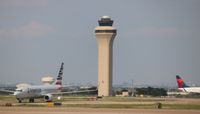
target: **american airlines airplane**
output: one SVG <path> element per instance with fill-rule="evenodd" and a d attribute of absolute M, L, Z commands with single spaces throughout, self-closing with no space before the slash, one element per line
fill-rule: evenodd
<path fill-rule="evenodd" d="M 177 85 L 178 83 L 178 89 L 184 92 L 191 93 L 198 93 L 199 95 L 200 91 L 200 87 L 191 87 L 187 85 L 179 75 L 176 75 Z"/>
<path fill-rule="evenodd" d="M 60 68 L 58 76 L 56 80 L 53 84 L 49 85 L 31 85 L 24 88 L 17 88 L 14 92 L 14 96 L 15 94 L 16 98 L 20 104 L 24 99 L 29 99 L 29 102 L 34 102 L 34 99 L 37 98 L 42 98 L 43 96 L 44 100 L 44 101 L 48 102 L 52 101 L 53 95 L 57 94 L 58 96 L 58 94 L 71 93 L 81 93 L 85 92 L 98 91 L 96 90 L 89 90 L 79 91 L 65 92 L 61 92 L 62 88 L 62 79 L 63 73 L 64 63 L 62 63 Z M 5 92 L 9 92 L 11 91 L 7 91 Z"/>

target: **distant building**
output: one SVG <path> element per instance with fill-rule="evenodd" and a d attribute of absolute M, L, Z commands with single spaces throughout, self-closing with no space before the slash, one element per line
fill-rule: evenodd
<path fill-rule="evenodd" d="M 20 83 L 16 85 L 16 87 L 22 89 L 26 88 L 30 86 L 30 84 L 26 83 Z"/>
<path fill-rule="evenodd" d="M 46 77 L 42 77 L 41 82 L 42 80 L 43 84 L 48 85 L 48 84 L 52 84 L 55 80 L 52 76 L 44 76 Z"/>
<path fill-rule="evenodd" d="M 130 96 L 130 92 L 128 90 L 124 89 L 120 91 L 117 92 L 119 93 L 115 95 L 117 96 L 126 97 Z"/>

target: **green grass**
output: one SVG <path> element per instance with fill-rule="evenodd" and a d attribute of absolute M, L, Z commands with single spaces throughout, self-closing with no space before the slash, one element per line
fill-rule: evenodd
<path fill-rule="evenodd" d="M 21 103 L 16 106 L 23 107 L 44 107 L 48 105 L 40 104 L 33 104 L 25 103 Z"/>
<path fill-rule="evenodd" d="M 196 109 L 200 110 L 200 104 L 163 104 L 163 108 L 168 109 Z"/>
<path fill-rule="evenodd" d="M 175 99 L 156 98 L 144 98 L 126 97 L 105 97 L 96 101 L 88 101 L 89 96 L 62 96 L 62 98 L 61 102 L 63 102 L 63 105 L 60 107 L 72 107 L 91 108 L 125 108 L 144 109 L 155 109 L 158 107 L 157 104 L 158 102 L 162 103 L 162 109 L 195 109 L 200 110 L 200 103 L 196 103 L 195 104 L 192 102 L 180 102 L 183 100 L 177 100 L 179 99 L 173 100 Z M 11 103 L 16 105 L 17 106 L 37 107 L 47 107 L 48 105 L 48 104 L 43 102 L 43 99 L 36 99 L 36 103 L 28 103 L 28 100 L 22 101 L 25 103 L 17 103 L 16 97 L 12 96 L 0 95 L 0 104 Z M 54 98 L 55 103 L 57 101 L 56 98 Z M 200 99 L 196 99 L 199 100 L 200 101 Z M 176 102 L 179 101 L 179 103 Z"/>
<path fill-rule="evenodd" d="M 73 97 L 67 96 L 62 96 L 62 101 L 87 101 L 89 97 L 85 97 L 77 96 Z M 55 100 L 57 100 L 56 97 Z"/>
<path fill-rule="evenodd" d="M 139 101 L 144 102 L 158 102 L 165 101 L 165 99 L 157 97 L 144 98 L 130 97 L 105 97 L 99 100 L 103 101 L 107 101 L 120 102 L 141 102 Z"/>
<path fill-rule="evenodd" d="M 0 101 L 3 102 L 1 101 L 6 102 L 15 102 L 16 100 L 15 96 L 9 95 L 0 95 Z"/>
<path fill-rule="evenodd" d="M 89 108 L 126 108 L 130 109 L 128 108 L 139 109 L 158 109 L 157 105 L 155 104 L 67 104 L 63 106 L 66 107 L 74 107 Z M 200 110 L 200 105 L 184 104 L 164 104 L 161 109 L 196 109 Z"/>
<path fill-rule="evenodd" d="M 134 104 L 66 104 L 63 106 L 68 107 L 74 107 L 89 108 L 129 108 L 142 109 L 140 108 L 145 109 L 150 109 L 155 108 L 157 107 L 153 104 L 147 104 L 149 105 L 145 104 L 136 104 L 138 105 Z"/>
<path fill-rule="evenodd" d="M 132 109 L 158 109 L 156 104 L 64 104 L 60 106 L 62 107 L 66 107 L 70 108 L 68 107 L 84 108 L 115 108 Z M 200 106 L 199 104 L 193 105 L 195 104 L 162 104 L 162 108 L 160 109 L 191 109 L 200 110 Z M 23 103 L 16 106 L 31 107 L 48 107 L 48 104 L 36 104 L 32 103 L 32 104 L 27 103 Z M 50 107 L 52 107 L 51 105 Z"/>
<path fill-rule="evenodd" d="M 98 101 L 102 101 L 117 102 L 141 102 L 139 101 L 144 102 L 157 102 L 166 101 L 165 99 L 157 97 L 144 98 L 128 97 L 102 97 L 104 98 L 99 98 Z M 71 96 L 73 97 L 67 96 L 62 96 L 62 100 L 65 101 L 87 101 L 89 97 L 90 98 L 89 96 Z"/>

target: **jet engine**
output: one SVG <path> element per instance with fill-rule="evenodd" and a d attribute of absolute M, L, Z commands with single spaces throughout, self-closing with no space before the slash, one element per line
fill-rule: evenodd
<path fill-rule="evenodd" d="M 52 95 L 50 94 L 48 94 L 44 96 L 44 100 L 47 102 L 53 101 L 52 100 Z"/>

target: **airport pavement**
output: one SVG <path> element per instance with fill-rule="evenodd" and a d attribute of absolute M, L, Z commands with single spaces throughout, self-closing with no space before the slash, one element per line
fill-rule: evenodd
<path fill-rule="evenodd" d="M 96 108 L 75 108 L 57 107 L 0 107 L 0 114 L 200 114 L 200 110 L 180 110 L 162 109 L 114 109 Z"/>

